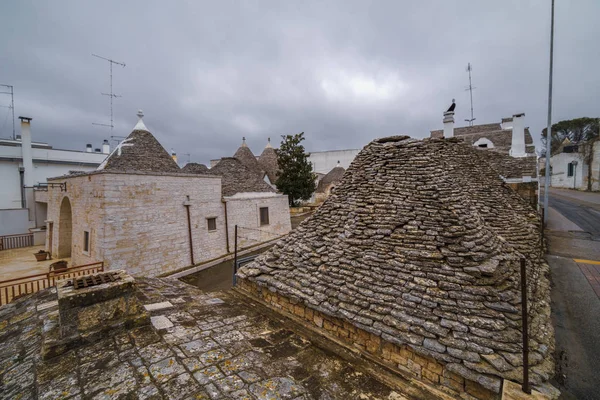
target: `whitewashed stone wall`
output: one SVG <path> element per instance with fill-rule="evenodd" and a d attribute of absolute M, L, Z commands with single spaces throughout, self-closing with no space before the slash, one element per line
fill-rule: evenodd
<path fill-rule="evenodd" d="M 234 238 L 234 231 L 235 225 L 238 225 L 238 248 L 243 248 L 276 238 L 291 231 L 291 224 L 288 200 L 287 195 L 265 194 L 261 196 L 254 193 L 248 194 L 243 193 L 232 197 L 225 197 L 227 208 L 231 249 L 233 252 Z M 261 226 L 260 221 L 260 207 L 269 207 L 269 224 Z"/>
<path fill-rule="evenodd" d="M 552 174 L 551 177 L 551 187 L 584 189 L 587 184 L 584 174 L 587 169 L 579 153 L 561 153 L 551 157 L 550 161 Z M 568 177 L 568 165 L 573 161 L 577 161 L 578 163 L 575 169 L 573 176 Z"/>
<path fill-rule="evenodd" d="M 105 179 L 105 175 L 94 175 L 51 180 L 53 183 L 67 182 L 67 191 L 63 192 L 59 187 L 48 188 L 48 221 L 53 221 L 52 230 L 48 229 L 46 241 L 47 250 L 51 252 L 53 257 L 58 257 L 58 253 L 60 238 L 60 212 L 63 199 L 67 198 L 71 205 L 72 221 L 71 256 L 73 265 L 82 265 L 102 261 L 102 236 L 98 234 L 98 227 L 101 227 L 104 215 L 102 190 Z M 83 244 L 84 230 L 89 230 L 91 246 L 88 254 L 83 254 Z"/>
<path fill-rule="evenodd" d="M 225 216 L 221 196 L 221 178 L 208 176 L 157 175 L 110 173 L 67 178 L 67 193 L 61 193 L 59 188 L 49 188 L 48 218 L 54 221 L 52 251 L 56 253 L 58 246 L 59 213 L 62 197 L 67 196 L 71 202 L 73 220 L 72 265 L 80 265 L 103 260 L 108 269 L 124 269 L 135 275 L 154 276 L 191 265 L 189 238 L 186 210 L 183 204 L 189 198 L 195 264 L 226 253 Z M 83 230 L 89 230 L 91 234 L 91 250 L 88 255 L 83 252 Z M 217 230 L 209 232 L 206 218 L 216 217 Z"/>
<path fill-rule="evenodd" d="M 594 151 L 591 167 L 591 171 L 580 153 L 560 153 L 551 157 L 550 162 L 552 168 L 551 183 L 551 187 L 576 189 L 581 190 L 587 190 L 588 176 L 591 172 L 592 190 L 596 191 L 600 190 L 600 141 L 594 142 L 593 153 Z M 574 176 L 568 177 L 568 164 L 574 161 L 578 162 Z"/>
<path fill-rule="evenodd" d="M 126 269 L 129 273 L 147 276 L 155 276 L 191 265 L 188 225 L 186 211 L 183 203 L 189 198 L 195 263 L 216 257 L 226 252 L 224 216 L 221 200 L 221 184 L 219 178 L 199 176 L 164 176 L 150 175 L 112 174 L 107 176 L 105 191 L 105 258 L 111 269 Z M 217 231 L 208 232 L 206 217 L 217 217 Z"/>
<path fill-rule="evenodd" d="M 313 172 L 326 174 L 338 165 L 338 161 L 343 168 L 348 169 L 348 168 L 356 156 L 360 151 L 360 149 L 349 149 L 347 150 L 338 150 L 315 152 L 311 152 L 309 156 L 309 160 L 312 164 Z"/>

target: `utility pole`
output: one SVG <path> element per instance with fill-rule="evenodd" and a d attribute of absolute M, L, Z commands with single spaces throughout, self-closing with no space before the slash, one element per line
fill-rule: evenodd
<path fill-rule="evenodd" d="M 554 0 L 552 0 L 551 7 L 551 22 L 550 45 L 549 81 L 548 107 L 547 130 L 545 160 L 545 177 L 544 188 L 543 211 L 543 225 L 546 225 L 548 220 L 548 205 L 549 191 L 550 169 L 551 146 L 552 134 L 551 136 L 552 120 L 552 94 L 553 72 L 553 50 L 554 28 Z"/>
<path fill-rule="evenodd" d="M 470 91 L 470 103 L 471 109 L 470 107 L 471 114 L 471 118 L 469 119 L 465 119 L 465 121 L 469 123 L 469 126 L 473 126 L 473 121 L 475 120 L 474 116 L 473 107 L 473 100 L 472 93 L 473 89 L 476 89 L 472 85 L 471 75 L 472 67 L 470 63 L 468 63 L 468 65 L 466 69 L 468 71 L 469 77 L 469 85 L 466 90 Z"/>
<path fill-rule="evenodd" d="M 14 89 L 12 85 L 2 84 L 0 84 L 0 86 L 8 88 L 11 92 L 0 92 L 0 94 L 10 94 L 11 98 L 11 106 L 6 107 L 12 109 L 12 122 L 13 130 L 12 128 L 13 134 L 11 139 L 16 140 L 15 128 L 14 109 Z M 2 106 L 5 107 L 7 106 Z"/>
<path fill-rule="evenodd" d="M 94 125 L 110 127 L 111 133 L 114 127 L 113 122 L 113 98 L 122 97 L 113 93 L 113 64 L 117 64 L 125 68 L 126 64 L 122 63 L 94 54 L 91 55 L 109 62 L 110 68 L 110 93 L 100 93 L 103 95 L 110 97 L 110 124 L 95 123 L 91 123 Z"/>

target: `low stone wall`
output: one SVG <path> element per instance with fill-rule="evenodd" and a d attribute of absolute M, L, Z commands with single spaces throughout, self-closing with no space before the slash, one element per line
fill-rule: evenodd
<path fill-rule="evenodd" d="M 289 299 L 244 279 L 238 279 L 237 288 L 244 293 L 265 303 L 277 311 L 300 319 L 314 329 L 327 336 L 332 336 L 348 345 L 358 349 L 362 353 L 382 364 L 395 370 L 405 376 L 411 376 L 450 395 L 465 399 L 500 399 L 501 387 L 497 393 L 493 392 L 474 381 L 466 379 L 445 367 L 444 363 L 417 353 L 408 346 L 400 346 L 384 341 L 380 337 L 360 329 L 348 322 L 341 319 L 328 316 L 309 308 L 302 304 Z"/>

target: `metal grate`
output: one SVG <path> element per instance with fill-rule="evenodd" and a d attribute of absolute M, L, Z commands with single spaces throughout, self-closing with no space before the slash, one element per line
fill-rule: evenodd
<path fill-rule="evenodd" d="M 121 278 L 117 272 L 110 272 L 106 273 L 100 274 L 95 275 L 85 276 L 75 279 L 73 283 L 75 289 L 80 289 L 95 286 L 100 284 L 113 282 L 121 280 Z"/>

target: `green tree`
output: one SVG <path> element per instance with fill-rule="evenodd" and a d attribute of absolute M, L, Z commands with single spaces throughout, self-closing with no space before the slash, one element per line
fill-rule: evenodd
<path fill-rule="evenodd" d="M 301 143 L 304 139 L 304 132 L 293 135 L 282 135 L 282 140 L 279 149 L 277 153 L 278 157 L 279 174 L 275 184 L 277 189 L 288 196 L 290 206 L 296 205 L 303 200 L 309 200 L 316 188 L 315 180 L 317 176 L 312 173 L 312 165 L 308 160 L 308 154 Z"/>
<path fill-rule="evenodd" d="M 595 118 L 583 117 L 570 120 L 564 120 L 552 125 L 551 139 L 550 146 L 552 155 L 556 154 L 564 140 L 568 139 L 572 142 L 583 142 L 597 138 L 599 135 L 600 118 Z M 542 129 L 542 142 L 545 148 L 547 137 L 547 128 Z"/>

